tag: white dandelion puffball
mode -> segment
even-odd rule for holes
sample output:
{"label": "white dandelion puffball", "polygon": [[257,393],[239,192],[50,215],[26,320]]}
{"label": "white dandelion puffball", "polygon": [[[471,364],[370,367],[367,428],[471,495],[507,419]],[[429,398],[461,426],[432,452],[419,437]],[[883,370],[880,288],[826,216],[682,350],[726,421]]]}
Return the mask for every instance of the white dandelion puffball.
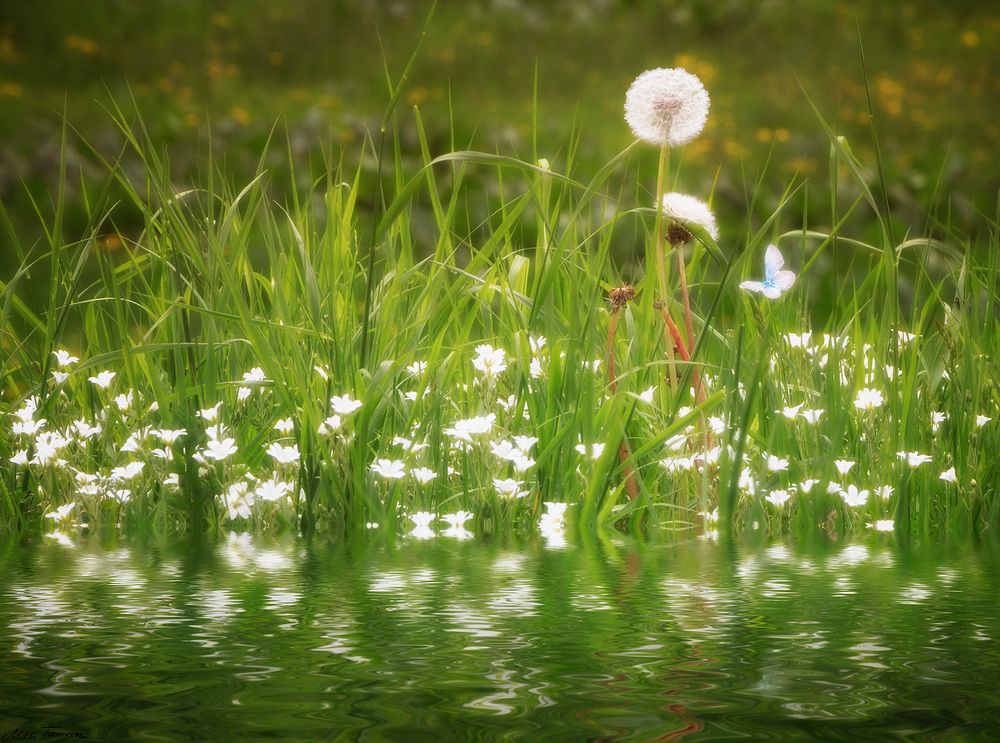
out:
{"label": "white dandelion puffball", "polygon": [[662,204],[663,214],[667,217],[689,226],[694,225],[704,229],[714,240],[718,241],[719,233],[715,217],[708,205],[696,197],[680,193],[672,192],[664,195]]}
{"label": "white dandelion puffball", "polygon": [[642,73],[633,82],[626,94],[625,107],[625,119],[637,138],[656,145],[680,146],[688,142],[701,133],[706,121],[710,103],[708,94],[698,77],[680,68],[656,68]]}

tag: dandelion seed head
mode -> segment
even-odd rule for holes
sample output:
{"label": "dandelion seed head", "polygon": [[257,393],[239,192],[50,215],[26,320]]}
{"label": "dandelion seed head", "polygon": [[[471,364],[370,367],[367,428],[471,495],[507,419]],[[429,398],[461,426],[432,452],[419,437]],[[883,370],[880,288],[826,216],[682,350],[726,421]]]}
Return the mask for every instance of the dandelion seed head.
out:
{"label": "dandelion seed head", "polygon": [[[662,209],[665,216],[686,226],[696,225],[709,234],[713,240],[718,240],[719,232],[715,217],[710,208],[705,202],[693,196],[675,192],[664,194],[662,202]],[[683,235],[677,235],[675,239],[670,240],[672,245],[682,244],[691,238],[681,239]]]}
{"label": "dandelion seed head", "polygon": [[681,68],[658,68],[645,71],[634,80],[626,93],[624,113],[626,121],[637,138],[655,145],[666,145],[674,147],[687,143],[703,130],[707,117],[710,104],[709,96],[700,80],[694,75]]}

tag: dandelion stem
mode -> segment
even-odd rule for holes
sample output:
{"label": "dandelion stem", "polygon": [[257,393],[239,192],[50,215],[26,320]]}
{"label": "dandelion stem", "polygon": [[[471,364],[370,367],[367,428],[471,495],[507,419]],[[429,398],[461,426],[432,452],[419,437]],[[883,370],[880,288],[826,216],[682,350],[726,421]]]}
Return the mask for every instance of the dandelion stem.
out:
{"label": "dandelion stem", "polygon": [[[606,348],[609,387],[612,393],[617,392],[616,369],[616,361],[614,347],[620,316],[620,310],[629,299],[625,299],[619,303],[614,297],[616,292],[623,290],[612,290],[612,303]],[[628,462],[630,454],[626,440],[624,436],[619,446],[619,458],[623,465],[627,492],[630,500],[635,500],[639,494],[638,487],[633,468]],[[634,296],[634,289],[631,294]]]}
{"label": "dandelion stem", "polygon": [[[663,223],[663,210],[662,206],[665,189],[665,181],[667,168],[668,146],[664,143],[660,148],[657,179],[654,226],[655,238],[655,256],[659,287],[660,297],[662,301],[666,302],[668,297],[668,268],[665,258]],[[677,386],[677,381],[674,354],[672,345],[668,342],[667,349],[669,386],[674,390]]]}

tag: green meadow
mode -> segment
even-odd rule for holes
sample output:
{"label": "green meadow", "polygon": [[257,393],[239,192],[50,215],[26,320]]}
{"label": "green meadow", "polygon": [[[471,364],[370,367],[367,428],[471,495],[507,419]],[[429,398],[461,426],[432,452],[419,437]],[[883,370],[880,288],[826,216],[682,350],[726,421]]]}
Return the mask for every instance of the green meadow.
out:
{"label": "green meadow", "polygon": [[[154,25],[139,6],[83,8],[64,4],[5,12],[0,122],[4,136],[0,336],[0,524],[10,530],[219,530],[481,534],[616,529],[662,536],[892,532],[902,535],[983,532],[996,522],[1000,433],[997,194],[994,54],[999,21],[976,4],[956,10],[920,3],[873,10],[817,1],[808,16],[752,3],[610,4],[496,3],[465,7],[402,3],[376,11],[364,3],[275,5],[164,3]],[[638,139],[622,117],[626,91],[641,71],[664,66],[693,73],[712,99],[703,131],[669,149]],[[658,207],[670,191],[705,201],[719,228]],[[795,277],[774,296],[745,286],[772,287],[765,257],[777,251]]]}

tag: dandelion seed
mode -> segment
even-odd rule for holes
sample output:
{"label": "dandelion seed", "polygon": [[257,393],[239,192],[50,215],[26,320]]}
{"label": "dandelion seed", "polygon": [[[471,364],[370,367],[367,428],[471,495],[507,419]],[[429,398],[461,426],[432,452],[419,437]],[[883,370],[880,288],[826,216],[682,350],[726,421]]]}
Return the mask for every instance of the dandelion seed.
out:
{"label": "dandelion seed", "polygon": [[658,68],[645,71],[636,78],[627,91],[625,101],[625,119],[635,136],[643,141],[656,145],[681,146],[696,137],[704,127],[710,104],[709,96],[701,82],[696,76],[680,68]]}
{"label": "dandelion seed", "polygon": [[838,472],[841,476],[846,475],[852,469],[855,464],[855,460],[835,460],[834,463],[836,468]]}
{"label": "dandelion seed", "polygon": [[61,349],[52,352],[56,359],[57,365],[62,368],[64,368],[79,361],[78,357],[73,356],[67,351]]}
{"label": "dandelion seed", "polygon": [[872,410],[881,407],[884,401],[884,397],[879,390],[871,388],[863,388],[858,392],[854,402],[856,408],[862,410]]}
{"label": "dandelion seed", "polygon": [[387,479],[401,479],[406,475],[405,464],[402,460],[394,460],[379,458],[370,467],[371,471],[380,476]]}
{"label": "dandelion seed", "polygon": [[88,378],[91,383],[102,389],[107,389],[111,384],[116,375],[116,372],[106,370],[100,372],[96,375]]}
{"label": "dandelion seed", "polygon": [[952,484],[957,483],[958,480],[955,469],[956,468],[952,467],[940,473],[940,479],[944,481]]}
{"label": "dandelion seed", "polygon": [[846,505],[850,507],[859,507],[866,504],[869,494],[869,490],[859,490],[855,485],[851,484],[846,490],[842,490],[840,494]]}

